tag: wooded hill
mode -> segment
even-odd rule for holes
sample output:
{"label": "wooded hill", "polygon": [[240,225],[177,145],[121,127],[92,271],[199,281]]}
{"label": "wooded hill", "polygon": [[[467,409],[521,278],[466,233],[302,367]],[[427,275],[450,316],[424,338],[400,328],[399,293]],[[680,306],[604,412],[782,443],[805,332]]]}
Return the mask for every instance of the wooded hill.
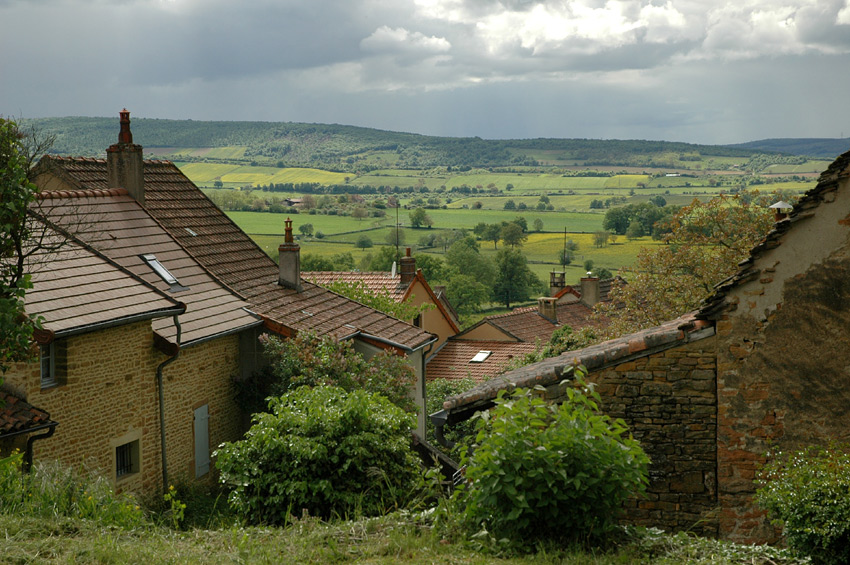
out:
{"label": "wooded hill", "polygon": [[[632,140],[554,139],[493,140],[428,136],[351,126],[281,122],[231,122],[132,118],[134,141],[144,146],[147,152],[180,161],[235,162],[280,166],[313,167],[344,172],[392,168],[425,169],[437,166],[459,168],[471,167],[504,168],[547,165],[592,167],[597,166],[681,168],[683,163],[702,161],[706,157],[750,157],[755,153],[781,151],[785,153],[832,158],[850,145],[847,140],[776,140],[752,143],[736,147],[699,145],[675,142]],[[53,152],[63,155],[102,156],[106,147],[115,142],[118,128],[116,118],[65,117],[22,120],[25,124],[56,136]]]}

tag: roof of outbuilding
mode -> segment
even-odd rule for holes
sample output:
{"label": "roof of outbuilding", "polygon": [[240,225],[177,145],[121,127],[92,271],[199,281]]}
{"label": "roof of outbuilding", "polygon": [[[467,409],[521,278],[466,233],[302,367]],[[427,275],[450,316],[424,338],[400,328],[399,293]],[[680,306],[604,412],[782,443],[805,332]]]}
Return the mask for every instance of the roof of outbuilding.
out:
{"label": "roof of outbuilding", "polygon": [[50,416],[46,411],[36,408],[10,392],[0,390],[0,438],[25,432],[30,429],[51,423]]}
{"label": "roof of outbuilding", "polygon": [[385,292],[397,302],[403,302],[409,284],[403,285],[401,281],[401,276],[398,272],[394,277],[390,272],[378,271],[307,271],[302,273],[302,278],[323,286],[338,281],[348,283],[361,282],[372,292]]}
{"label": "roof of outbuilding", "polygon": [[547,359],[543,361],[507,372],[481,384],[466,392],[446,399],[442,407],[448,412],[470,412],[490,405],[501,389],[512,390],[516,388],[532,388],[538,385],[546,386],[556,384],[568,376],[573,367],[581,364],[590,371],[625,362],[631,359],[667,349],[714,335],[714,327],[712,322],[697,319],[694,312],[658,326]]}
{"label": "roof of outbuilding", "polygon": [[[434,336],[427,332],[311,283],[304,281],[301,292],[278,285],[279,267],[256,243],[222,212],[170,161],[144,160],[145,208],[193,258],[219,280],[245,298],[253,312],[262,316],[274,331],[285,334],[303,331],[310,331],[340,339],[357,336],[408,350],[415,350],[431,342]],[[55,174],[67,183],[80,188],[107,188],[107,165],[104,159],[66,158],[47,156],[39,164],[39,171]]]}
{"label": "roof of outbuilding", "polygon": [[[536,347],[534,343],[485,340],[461,340],[449,338],[437,352],[427,360],[427,380],[440,379],[455,379],[470,378],[480,382],[495,376],[504,371],[506,366],[515,358],[526,354],[533,353]],[[472,362],[473,357],[481,351],[489,351],[490,355],[482,362]]]}

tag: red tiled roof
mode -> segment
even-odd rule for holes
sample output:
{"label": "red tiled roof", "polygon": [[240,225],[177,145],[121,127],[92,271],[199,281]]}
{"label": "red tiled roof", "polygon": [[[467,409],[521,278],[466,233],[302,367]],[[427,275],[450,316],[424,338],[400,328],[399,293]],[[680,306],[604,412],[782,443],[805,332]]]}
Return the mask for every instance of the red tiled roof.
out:
{"label": "red tiled roof", "polygon": [[[124,319],[138,319],[163,317],[183,311],[184,307],[180,302],[146,283],[140,278],[91,248],[79,242],[71,240],[63,243],[55,250],[43,249],[28,257],[28,271],[32,276],[33,288],[26,293],[26,309],[29,314],[43,316],[45,328],[54,333],[64,333],[83,328]],[[59,244],[60,236],[45,225],[45,244],[50,245]]]}
{"label": "red tiled roof", "polygon": [[458,411],[464,412],[489,405],[501,389],[511,390],[515,388],[532,388],[538,385],[545,386],[555,384],[568,377],[573,367],[581,364],[591,372],[635,358],[715,335],[713,322],[697,319],[694,312],[652,328],[570,352],[510,371],[478,385],[465,393],[447,399],[442,405],[447,412]]}
{"label": "red tiled roof", "polygon": [[[532,343],[476,340],[459,340],[450,338],[427,362],[427,379],[454,379],[471,378],[480,382],[500,374],[513,359],[519,356],[534,352],[536,346]],[[481,351],[489,351],[492,353],[482,362],[471,362],[472,358]]]}
{"label": "red tiled roof", "polygon": [[[277,264],[203,194],[174,164],[166,161],[144,160],[145,208],[192,257],[220,281],[242,295],[250,304],[251,310],[262,316],[273,329],[282,333],[310,331],[340,339],[358,334],[410,350],[418,349],[433,340],[431,334],[306,281],[301,292],[278,285],[279,271]],[[107,162],[102,159],[59,158],[47,156],[39,164],[39,170],[57,175],[66,182],[80,188],[107,188]]]}
{"label": "red tiled roof", "polygon": [[458,335],[464,335],[482,324],[488,324],[500,330],[508,336],[522,342],[536,343],[536,341],[547,342],[556,329],[565,325],[577,329],[590,326],[599,326],[601,322],[591,319],[592,308],[578,302],[556,304],[557,324],[539,313],[538,307],[534,306],[518,308],[508,313],[490,316]]}
{"label": "red tiled roof", "polygon": [[385,292],[398,302],[403,302],[408,285],[402,285],[400,273],[393,277],[390,272],[378,271],[307,271],[302,273],[302,278],[322,286],[338,281],[349,283],[360,281],[372,292]]}
{"label": "red tiled roof", "polygon": [[18,397],[8,392],[0,390],[0,438],[7,435],[13,435],[50,422],[50,415],[46,412],[34,407]]}
{"label": "red tiled roof", "polygon": [[[157,222],[123,189],[102,190],[62,191],[42,193],[40,212],[49,220],[61,226],[162,294],[186,305],[186,311],[180,318],[182,332],[181,343],[187,344],[258,324],[258,320],[245,310],[248,303],[213,277]],[[183,288],[176,290],[153,270],[140,256],[150,253],[176,277]],[[153,328],[158,334],[172,342],[176,340],[176,328],[170,317],[153,321]],[[101,297],[120,307],[131,301],[117,289]],[[90,273],[80,272],[83,281],[90,281]]]}

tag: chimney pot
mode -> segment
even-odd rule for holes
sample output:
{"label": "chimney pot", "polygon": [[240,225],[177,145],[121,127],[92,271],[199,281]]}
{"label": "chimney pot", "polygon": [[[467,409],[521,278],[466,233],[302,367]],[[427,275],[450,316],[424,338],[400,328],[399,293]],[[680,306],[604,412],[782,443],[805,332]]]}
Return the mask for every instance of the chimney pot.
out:
{"label": "chimney pot", "polygon": [[411,248],[407,247],[405,256],[400,259],[400,266],[401,284],[406,285],[410,284],[416,276],[416,270],[415,259],[411,254]]}

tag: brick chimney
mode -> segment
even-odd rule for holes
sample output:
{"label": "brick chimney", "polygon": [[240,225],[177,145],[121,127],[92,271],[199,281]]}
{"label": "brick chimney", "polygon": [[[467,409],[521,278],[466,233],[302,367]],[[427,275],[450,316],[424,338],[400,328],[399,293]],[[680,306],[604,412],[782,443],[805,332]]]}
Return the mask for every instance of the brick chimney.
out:
{"label": "brick chimney", "polygon": [[284,287],[293,289],[299,292],[302,290],[300,271],[300,246],[294,242],[291,219],[287,218],[285,222],[285,240],[279,247],[279,284]]}
{"label": "brick chimney", "polygon": [[561,290],[565,287],[565,272],[554,272],[550,272],[550,296],[554,296]]}
{"label": "brick chimney", "polygon": [[557,299],[553,297],[538,297],[538,310],[539,314],[557,324],[557,312],[556,307],[557,303]]}
{"label": "brick chimney", "polygon": [[600,299],[599,279],[595,277],[585,277],[580,280],[581,286],[581,295],[580,302],[592,308]]}
{"label": "brick chimney", "polygon": [[130,128],[129,111],[125,109],[120,112],[120,130],[117,143],[107,148],[107,179],[109,188],[126,188],[131,196],[141,204],[145,204],[143,152],[142,146],[133,144]]}
{"label": "brick chimney", "polygon": [[416,273],[415,259],[411,255],[411,249],[409,246],[406,250],[406,255],[400,259],[400,267],[401,285],[409,285],[414,280]]}

